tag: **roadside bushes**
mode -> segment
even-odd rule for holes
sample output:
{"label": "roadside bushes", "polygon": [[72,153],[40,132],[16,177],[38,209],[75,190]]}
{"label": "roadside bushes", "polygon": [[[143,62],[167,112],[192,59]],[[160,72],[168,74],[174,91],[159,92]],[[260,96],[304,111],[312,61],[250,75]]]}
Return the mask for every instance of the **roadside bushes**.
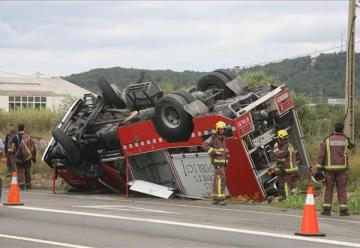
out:
{"label": "roadside bushes", "polygon": [[16,125],[20,123],[24,123],[26,127],[30,131],[32,135],[41,135],[50,136],[50,130],[55,126],[57,122],[59,122],[64,114],[64,112],[60,111],[39,110],[31,109],[25,109],[27,110],[22,110],[6,112],[0,112],[0,132],[3,134],[7,133],[8,129],[10,123]]}

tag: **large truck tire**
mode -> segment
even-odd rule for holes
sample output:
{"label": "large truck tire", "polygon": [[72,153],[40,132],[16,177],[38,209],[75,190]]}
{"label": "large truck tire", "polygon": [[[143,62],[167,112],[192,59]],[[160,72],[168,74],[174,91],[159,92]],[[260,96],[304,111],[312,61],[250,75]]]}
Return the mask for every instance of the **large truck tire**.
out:
{"label": "large truck tire", "polygon": [[176,142],[185,141],[189,139],[192,133],[194,128],[192,120],[192,116],[184,110],[183,106],[188,104],[187,100],[182,96],[175,94],[171,94],[166,96],[161,97],[157,102],[155,107],[155,111],[153,117],[153,122],[156,130],[158,134],[168,142]]}
{"label": "large truck tire", "polygon": [[56,129],[52,131],[52,135],[55,140],[60,144],[67,156],[71,161],[72,163],[77,164],[81,161],[81,154],[78,148],[72,139],[66,135],[66,133],[62,130],[58,128],[56,128]]}
{"label": "large truck tire", "polygon": [[125,109],[126,107],[126,105],[121,96],[121,94],[118,89],[114,86],[113,86],[104,78],[102,78],[96,82],[98,86],[101,90],[103,94],[104,98],[104,99],[108,104],[112,105],[117,108],[121,109]]}
{"label": "large truck tire", "polygon": [[230,81],[234,79],[235,77],[236,79],[236,76],[232,71],[224,69],[218,69],[213,72],[218,72],[226,76],[229,80]]}
{"label": "large truck tire", "polygon": [[205,91],[209,89],[222,89],[223,91],[223,96],[216,97],[216,100],[222,100],[235,96],[234,92],[227,87],[226,83],[230,81],[225,75],[219,72],[212,72],[207,74],[203,77],[197,82],[197,87],[198,91]]}

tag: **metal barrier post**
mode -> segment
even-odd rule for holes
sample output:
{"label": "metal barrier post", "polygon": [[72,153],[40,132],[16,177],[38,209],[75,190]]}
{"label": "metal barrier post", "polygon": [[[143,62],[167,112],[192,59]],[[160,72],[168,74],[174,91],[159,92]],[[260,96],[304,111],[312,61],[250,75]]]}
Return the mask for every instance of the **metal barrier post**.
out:
{"label": "metal barrier post", "polygon": [[55,194],[56,194],[56,188],[57,172],[56,165],[56,161],[54,161],[53,164],[52,179],[52,193]]}
{"label": "metal barrier post", "polygon": [[125,188],[125,197],[127,198],[129,194],[128,184],[129,180],[129,160],[128,156],[125,156],[126,173]]}

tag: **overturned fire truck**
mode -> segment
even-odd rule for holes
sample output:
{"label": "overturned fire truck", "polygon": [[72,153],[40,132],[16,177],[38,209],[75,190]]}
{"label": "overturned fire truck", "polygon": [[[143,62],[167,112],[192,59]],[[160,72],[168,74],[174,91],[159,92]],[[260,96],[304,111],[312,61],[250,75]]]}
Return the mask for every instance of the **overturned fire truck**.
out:
{"label": "overturned fire truck", "polygon": [[276,166],[272,153],[277,129],[286,129],[289,133],[290,141],[295,148],[300,171],[306,172],[309,166],[308,156],[303,141],[303,136],[296,111],[294,110],[289,91],[284,85],[278,86],[268,85],[248,88],[241,79],[228,70],[219,69],[203,76],[194,87],[187,90],[178,90],[166,95],[153,82],[142,79],[120,91],[103,78],[97,82],[102,93],[97,96],[87,94],[72,105],[61,122],[52,132],[53,136],[43,156],[43,161],[71,186],[77,189],[87,189],[108,188],[117,192],[127,192],[127,189],[165,198],[175,195],[193,198],[205,198],[211,196],[211,189],[213,169],[208,156],[201,148],[203,141],[213,133],[215,123],[220,120],[228,124],[226,144],[229,150],[229,163],[226,170],[227,186],[227,193],[234,197],[241,195],[261,201],[271,195],[277,194],[276,175],[268,172]]}

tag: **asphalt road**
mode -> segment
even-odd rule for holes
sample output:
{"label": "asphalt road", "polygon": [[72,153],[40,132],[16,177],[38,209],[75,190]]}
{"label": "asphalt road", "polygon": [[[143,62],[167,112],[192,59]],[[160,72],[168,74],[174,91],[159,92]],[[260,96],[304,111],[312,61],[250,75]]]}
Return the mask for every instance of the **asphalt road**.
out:
{"label": "asphalt road", "polygon": [[[311,238],[295,236],[294,232],[299,230],[301,219],[302,211],[282,209],[265,206],[253,205],[232,204],[224,207],[214,206],[208,201],[181,200],[177,199],[166,200],[153,198],[126,198],[115,195],[85,195],[70,193],[64,193],[52,194],[47,191],[32,190],[20,193],[25,206],[15,207],[0,206],[0,216],[2,224],[0,228],[0,247],[72,247],[76,248],[87,247],[278,247],[360,247],[360,216],[343,217],[333,216],[327,218],[319,217],[320,231],[326,234],[326,238]],[[2,203],[7,198],[3,195]]]}

